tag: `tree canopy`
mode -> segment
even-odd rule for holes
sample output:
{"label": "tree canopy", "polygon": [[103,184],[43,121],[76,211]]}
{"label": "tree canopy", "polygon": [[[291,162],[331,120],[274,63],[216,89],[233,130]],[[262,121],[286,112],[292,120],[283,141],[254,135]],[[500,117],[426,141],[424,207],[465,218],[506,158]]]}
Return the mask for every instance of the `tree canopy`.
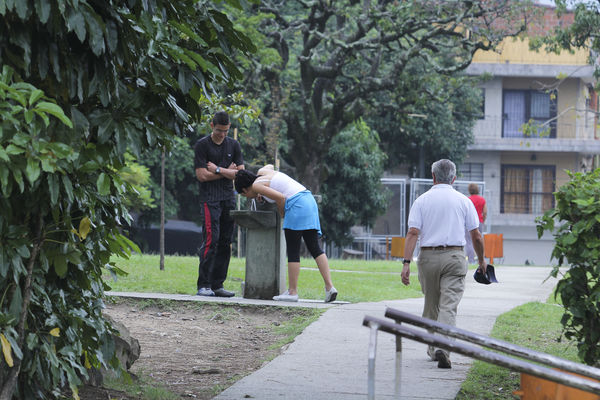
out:
{"label": "tree canopy", "polygon": [[[387,92],[394,91],[407,77],[407,70],[414,62],[423,62],[435,74],[449,74],[465,69],[478,49],[491,49],[505,36],[518,34],[524,28],[523,7],[521,2],[503,1],[495,2],[401,1],[315,1],[311,2],[266,0],[252,10],[252,27],[265,38],[257,41],[271,50],[262,49],[259,60],[252,64],[248,64],[245,76],[246,88],[253,89],[257,97],[264,93],[264,112],[269,126],[281,127],[287,140],[283,147],[283,156],[296,171],[298,179],[315,192],[319,192],[327,172],[326,158],[334,137],[364,113],[367,106]],[[420,80],[421,76],[411,76],[411,80]]]}
{"label": "tree canopy", "polygon": [[200,97],[209,95],[214,82],[231,82],[242,75],[231,61],[234,51],[249,52],[255,48],[248,38],[234,28],[229,18],[206,1],[173,0],[42,0],[0,1],[0,125],[0,340],[3,352],[0,358],[0,396],[1,400],[60,397],[69,388],[77,399],[77,389],[90,367],[117,367],[110,325],[102,318],[103,272],[121,273],[111,262],[111,255],[127,256],[136,247],[120,230],[131,218],[124,200],[134,187],[124,178],[129,152],[138,158],[149,146],[169,146],[176,134],[182,135],[201,117]]}

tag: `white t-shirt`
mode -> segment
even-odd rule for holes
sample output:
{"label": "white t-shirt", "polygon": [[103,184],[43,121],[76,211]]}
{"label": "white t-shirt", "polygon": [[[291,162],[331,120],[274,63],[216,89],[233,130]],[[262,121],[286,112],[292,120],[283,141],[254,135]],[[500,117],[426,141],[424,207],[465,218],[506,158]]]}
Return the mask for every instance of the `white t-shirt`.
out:
{"label": "white t-shirt", "polygon": [[[270,181],[269,187],[283,194],[285,197],[287,199],[298,193],[306,190],[306,187],[296,181],[284,173],[280,172],[275,172]],[[269,202],[273,204],[274,200],[273,200],[265,196],[262,196]],[[260,177],[256,180],[260,182]]]}
{"label": "white t-shirt", "polygon": [[464,195],[454,189],[450,184],[436,184],[429,190],[417,198],[410,209],[407,227],[419,229],[420,247],[447,246],[462,246],[466,245],[465,236],[465,231],[470,231],[479,227],[479,219],[473,203]]}

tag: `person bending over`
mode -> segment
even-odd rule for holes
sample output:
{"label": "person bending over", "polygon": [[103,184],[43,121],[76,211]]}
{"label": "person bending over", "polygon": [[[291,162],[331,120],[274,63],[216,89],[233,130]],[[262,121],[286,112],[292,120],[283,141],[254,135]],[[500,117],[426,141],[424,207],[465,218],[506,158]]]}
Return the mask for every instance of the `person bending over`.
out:
{"label": "person bending over", "polygon": [[298,301],[298,281],[300,269],[300,247],[302,238],[316,262],[325,284],[325,302],[331,302],[335,300],[338,292],[332,284],[327,256],[319,245],[318,239],[321,234],[319,215],[317,205],[312,193],[301,184],[282,172],[275,171],[271,164],[262,167],[256,174],[246,170],[237,171],[234,182],[235,188],[238,193],[248,198],[255,198],[260,197],[271,203],[275,203],[281,216],[284,220],[283,225],[286,242],[288,259],[288,289],[282,294],[272,297],[278,301]]}

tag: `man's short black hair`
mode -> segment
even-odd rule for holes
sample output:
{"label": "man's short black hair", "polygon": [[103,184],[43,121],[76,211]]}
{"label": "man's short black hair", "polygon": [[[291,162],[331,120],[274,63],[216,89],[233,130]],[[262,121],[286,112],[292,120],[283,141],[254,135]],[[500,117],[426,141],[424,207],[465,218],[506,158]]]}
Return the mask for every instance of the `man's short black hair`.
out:
{"label": "man's short black hair", "polygon": [[243,190],[251,187],[254,182],[257,178],[257,175],[247,170],[243,169],[237,172],[234,180],[235,190],[239,193],[243,193]]}
{"label": "man's short black hair", "polygon": [[224,111],[218,111],[218,112],[214,114],[212,121],[213,125],[223,125],[225,126],[230,124],[229,115]]}

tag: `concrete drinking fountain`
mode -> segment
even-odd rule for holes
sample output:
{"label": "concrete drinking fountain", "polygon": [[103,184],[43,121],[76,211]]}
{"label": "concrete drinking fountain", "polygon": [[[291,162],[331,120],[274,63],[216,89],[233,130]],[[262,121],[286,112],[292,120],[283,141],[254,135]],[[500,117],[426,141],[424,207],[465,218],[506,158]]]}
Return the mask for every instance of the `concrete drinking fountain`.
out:
{"label": "concrete drinking fountain", "polygon": [[237,224],[247,229],[246,240],[246,269],[243,293],[243,298],[260,299],[270,299],[286,290],[286,252],[285,239],[282,227],[283,220],[278,213],[275,204],[267,203],[257,203],[253,199],[251,210],[235,210],[230,212]]}

